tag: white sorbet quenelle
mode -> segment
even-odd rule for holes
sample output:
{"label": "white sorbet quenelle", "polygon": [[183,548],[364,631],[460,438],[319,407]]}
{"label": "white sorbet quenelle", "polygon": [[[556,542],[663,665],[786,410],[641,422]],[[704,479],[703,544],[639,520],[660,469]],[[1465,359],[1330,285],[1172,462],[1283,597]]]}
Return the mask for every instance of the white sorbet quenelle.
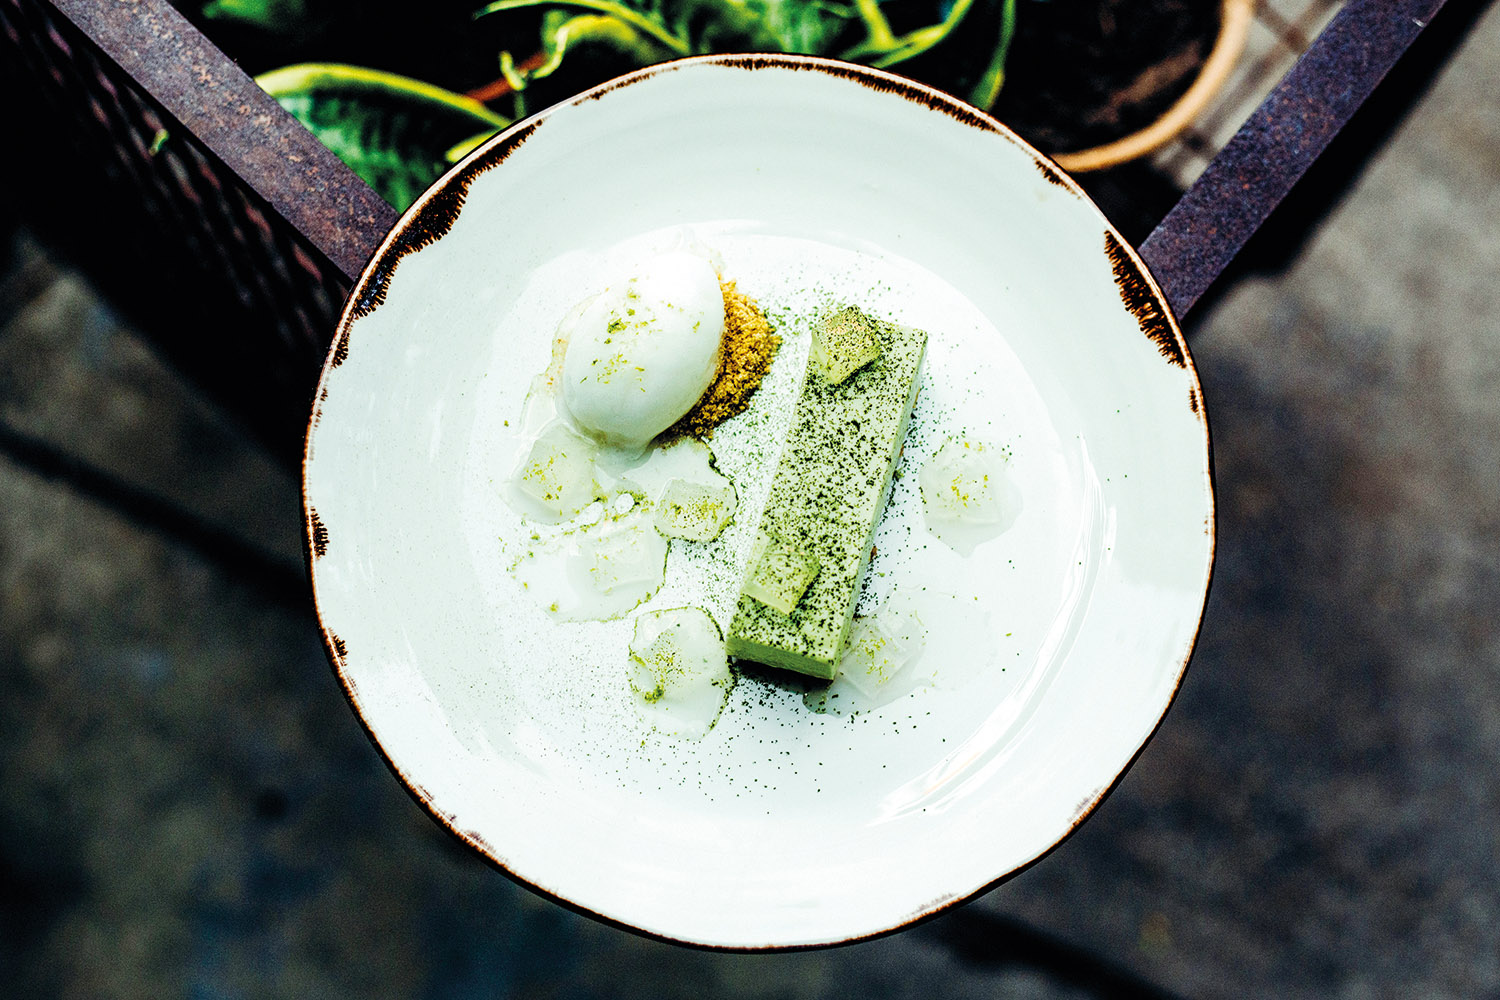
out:
{"label": "white sorbet quenelle", "polygon": [[564,355],[562,378],[564,404],[579,427],[613,446],[639,450],[689,411],[711,384],[717,369],[724,326],[724,303],[717,273],[709,260],[688,251],[672,251],[645,260],[627,280],[613,284],[588,305],[574,326]]}

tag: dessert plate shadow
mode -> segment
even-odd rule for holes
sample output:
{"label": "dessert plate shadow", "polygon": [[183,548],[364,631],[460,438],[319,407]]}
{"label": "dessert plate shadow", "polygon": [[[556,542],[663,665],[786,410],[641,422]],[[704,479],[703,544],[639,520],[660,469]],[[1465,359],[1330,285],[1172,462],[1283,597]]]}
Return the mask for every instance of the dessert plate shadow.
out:
{"label": "dessert plate shadow", "polygon": [[[308,430],[303,490],[309,560],[318,615],[335,672],[358,716],[395,775],[440,824],[509,875],[575,909],[658,938],[729,949],[814,947],[889,933],[973,896],[1043,857],[1092,811],[1148,742],[1180,686],[1201,621],[1214,553],[1214,505],[1207,420],[1199,381],[1180,331],[1141,261],[1066,175],[996,122],[944,94],[877,70],[795,56],[710,56],[669,63],[612,81],[501,133],[453,169],[402,216],[352,290],[324,368]],[[664,736],[636,717],[624,675],[631,616],[647,609],[697,604],[726,624],[740,569],[668,560],[666,585],[640,608],[615,621],[560,621],[529,594],[514,569],[526,558],[532,529],[505,504],[527,391],[545,366],[558,323],[609,271],[684,235],[721,255],[725,274],[761,303],[784,337],[762,404],[770,411],[806,356],[806,326],[821,305],[846,301],[929,332],[919,397],[859,613],[917,594],[928,635],[908,688],[876,709],[844,714],[814,711],[806,682],[745,669],[714,729],[697,741]],[[966,555],[926,531],[918,482],[921,465],[954,439],[981,441],[1003,460],[1014,522]],[[740,425],[725,424],[709,443],[744,501],[722,544],[727,561],[755,524],[756,470],[774,466],[775,415],[751,410]]]}

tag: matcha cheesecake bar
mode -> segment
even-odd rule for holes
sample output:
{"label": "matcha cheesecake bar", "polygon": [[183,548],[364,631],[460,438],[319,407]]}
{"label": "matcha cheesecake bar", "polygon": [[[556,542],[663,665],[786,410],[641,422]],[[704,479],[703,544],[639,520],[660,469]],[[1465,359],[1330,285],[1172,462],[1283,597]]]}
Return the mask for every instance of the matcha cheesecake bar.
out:
{"label": "matcha cheesecake bar", "polygon": [[826,679],[834,676],[849,630],[860,582],[870,554],[871,538],[883,509],[916,393],[927,334],[871,319],[852,306],[826,317],[814,330],[812,349],[787,438],[778,463],[727,639],[727,651],[734,656]]}

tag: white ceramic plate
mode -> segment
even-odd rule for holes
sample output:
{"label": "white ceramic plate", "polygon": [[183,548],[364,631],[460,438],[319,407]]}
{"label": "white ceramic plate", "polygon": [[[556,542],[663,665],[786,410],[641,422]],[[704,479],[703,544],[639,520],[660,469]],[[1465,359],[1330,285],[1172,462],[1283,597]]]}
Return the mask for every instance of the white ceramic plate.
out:
{"label": "white ceramic plate", "polygon": [[[1211,569],[1214,529],[1208,434],[1199,383],[1179,331],[1137,257],[1068,178],[994,121],[943,95],[888,74],[802,57],[696,58],[639,72],[552,109],[494,139],[450,173],[403,216],[351,294],[325,369],[307,441],[304,494],[315,598],[331,657],[352,704],[400,780],[445,827],[514,877],[577,908],[655,936],[724,948],[792,947],[847,941],[903,927],[987,888],[1055,847],[1098,803],[1152,734],[1176,692],[1196,637]],[[784,322],[780,379],[792,378],[806,339],[801,317],[824,295],[930,330],[921,397],[903,460],[911,473],[952,433],[973,435],[1006,452],[1020,512],[1013,526],[965,560],[925,533],[914,474],[896,484],[862,611],[903,588],[942,598],[921,668],[932,683],[859,716],[815,715],[787,685],[742,677],[719,724],[701,742],[663,738],[635,721],[624,679],[629,622],[557,623],[524,594],[510,571],[528,529],[499,497],[513,463],[522,398],[564,313],[633,248],[656,246],[684,226],[723,255],[726,271]],[[736,570],[709,579],[669,562],[668,584],[645,608],[697,602],[724,620]],[[729,426],[713,442],[746,501],[732,532],[751,530],[758,488]]]}

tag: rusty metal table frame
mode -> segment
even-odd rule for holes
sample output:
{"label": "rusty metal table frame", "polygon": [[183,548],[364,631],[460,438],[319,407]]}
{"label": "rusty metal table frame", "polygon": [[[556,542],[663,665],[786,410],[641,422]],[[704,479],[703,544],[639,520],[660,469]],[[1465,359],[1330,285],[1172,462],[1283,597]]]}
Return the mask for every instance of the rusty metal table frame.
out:
{"label": "rusty metal table frame", "polygon": [[[281,379],[277,395],[300,421],[345,293],[398,215],[165,0],[0,0],[0,55],[59,113],[88,134],[114,186],[139,198],[142,216],[163,227],[202,266],[206,281],[222,281],[226,297],[243,307],[245,323],[277,333],[242,351],[245,378],[272,373]],[[1445,0],[1349,0],[1138,249],[1180,319],[1186,316],[1369,97],[1442,7]]]}

